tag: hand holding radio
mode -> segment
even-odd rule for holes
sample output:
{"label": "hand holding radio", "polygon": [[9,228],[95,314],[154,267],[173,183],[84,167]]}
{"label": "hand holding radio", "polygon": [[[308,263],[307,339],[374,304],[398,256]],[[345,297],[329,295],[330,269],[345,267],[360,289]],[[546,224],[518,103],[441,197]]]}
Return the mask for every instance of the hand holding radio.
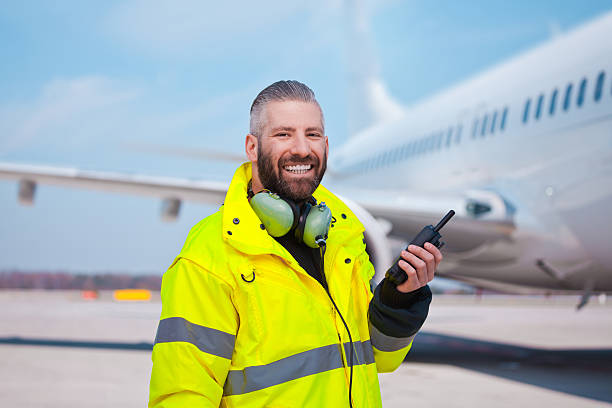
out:
{"label": "hand holding radio", "polygon": [[386,278],[398,287],[396,288],[402,292],[409,292],[424,286],[433,279],[434,272],[442,259],[439,249],[445,244],[440,241],[441,236],[439,230],[451,219],[455,212],[451,209],[435,227],[429,225],[423,228],[414,238],[389,269],[386,274]]}

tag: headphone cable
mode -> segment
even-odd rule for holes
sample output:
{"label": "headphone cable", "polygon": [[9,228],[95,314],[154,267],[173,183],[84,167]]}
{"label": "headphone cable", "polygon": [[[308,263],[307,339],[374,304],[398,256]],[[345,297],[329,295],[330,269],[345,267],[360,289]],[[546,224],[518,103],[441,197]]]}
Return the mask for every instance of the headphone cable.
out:
{"label": "headphone cable", "polygon": [[[354,347],[351,334],[348,326],[340,311],[332,297],[326,284],[325,288],[326,292],[345,327],[349,338],[349,348],[350,354],[349,363],[350,367],[349,390],[349,404],[350,408],[353,408],[352,401],[352,392],[353,370],[353,363]],[[320,268],[323,279],[326,281],[324,270],[324,257],[326,246],[324,241],[320,246]]]}

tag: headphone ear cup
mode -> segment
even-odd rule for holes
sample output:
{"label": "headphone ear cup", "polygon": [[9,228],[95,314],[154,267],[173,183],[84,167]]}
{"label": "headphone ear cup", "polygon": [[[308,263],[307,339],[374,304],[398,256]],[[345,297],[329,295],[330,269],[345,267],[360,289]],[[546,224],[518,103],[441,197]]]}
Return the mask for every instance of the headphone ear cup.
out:
{"label": "headphone ear cup", "polygon": [[291,229],[295,227],[296,221],[296,206],[280,197],[276,194],[264,191],[254,195],[250,201],[250,205],[270,235],[274,237],[279,237],[288,233]]}
{"label": "headphone ear cup", "polygon": [[324,245],[327,239],[332,217],[331,210],[323,203],[310,208],[309,214],[305,217],[304,226],[302,230],[302,241],[308,246],[312,248],[318,248]]}

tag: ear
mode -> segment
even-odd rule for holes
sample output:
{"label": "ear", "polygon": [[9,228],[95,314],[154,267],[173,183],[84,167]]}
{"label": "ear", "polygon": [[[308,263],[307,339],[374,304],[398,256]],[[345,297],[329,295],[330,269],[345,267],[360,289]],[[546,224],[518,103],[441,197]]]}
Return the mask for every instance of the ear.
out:
{"label": "ear", "polygon": [[246,135],[245,146],[245,150],[247,158],[253,163],[257,163],[258,153],[258,138],[254,135],[250,133]]}
{"label": "ear", "polygon": [[329,147],[328,138],[326,134],[325,138],[326,152],[326,157],[329,157]]}

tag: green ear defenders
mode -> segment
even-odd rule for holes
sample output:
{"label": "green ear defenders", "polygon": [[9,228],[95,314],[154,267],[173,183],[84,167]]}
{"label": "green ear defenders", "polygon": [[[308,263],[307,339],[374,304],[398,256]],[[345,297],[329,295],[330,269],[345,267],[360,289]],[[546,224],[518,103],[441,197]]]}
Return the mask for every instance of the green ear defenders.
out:
{"label": "green ear defenders", "polygon": [[263,191],[254,195],[250,200],[251,206],[271,236],[276,237],[284,236],[293,229],[297,242],[303,243],[312,248],[318,248],[325,245],[332,217],[331,210],[322,202],[318,204],[314,198],[305,203],[301,212],[296,204],[268,191]]}

